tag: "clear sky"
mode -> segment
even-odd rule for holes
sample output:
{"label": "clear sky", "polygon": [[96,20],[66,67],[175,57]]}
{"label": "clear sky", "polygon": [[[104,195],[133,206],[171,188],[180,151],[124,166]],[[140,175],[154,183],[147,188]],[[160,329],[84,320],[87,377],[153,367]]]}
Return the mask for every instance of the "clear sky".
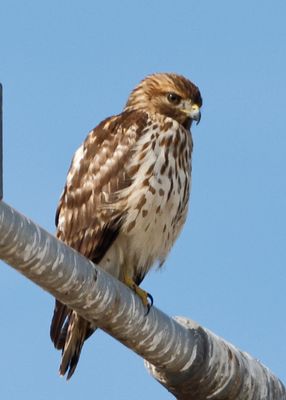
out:
{"label": "clear sky", "polygon": [[[286,133],[285,126],[286,104],[286,4],[285,0],[197,1],[190,0],[100,1],[71,1],[2,0],[0,4],[0,79],[4,87],[4,197],[6,201],[49,231],[54,232],[54,213],[72,155],[91,128],[104,118],[121,111],[130,91],[145,75],[155,72],[177,72],[193,80],[200,88],[204,101],[201,124],[193,128],[194,143],[193,180],[189,219],[162,272],[151,272],[142,285],[153,295],[156,305],[170,315],[181,315],[190,317],[260,360],[285,382],[286,336],[285,293],[286,273]],[[1,399],[72,400],[87,397],[98,399],[172,399],[171,395],[148,375],[140,358],[105,334],[98,332],[85,345],[76,373],[69,383],[57,374],[60,356],[49,340],[49,326],[53,308],[53,298],[5,265],[1,263],[0,286]]]}

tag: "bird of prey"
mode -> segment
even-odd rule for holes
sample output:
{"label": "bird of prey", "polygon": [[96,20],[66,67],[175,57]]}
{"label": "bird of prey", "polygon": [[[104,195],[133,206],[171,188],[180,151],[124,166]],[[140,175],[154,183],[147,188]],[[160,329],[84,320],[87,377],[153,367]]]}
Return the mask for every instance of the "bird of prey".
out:
{"label": "bird of prey", "polygon": [[[162,264],[181,230],[185,221],[188,207],[191,176],[191,159],[193,144],[190,130],[193,120],[200,122],[202,101],[199,88],[183,76],[171,73],[158,73],[146,77],[131,93],[125,107],[121,113],[104,120],[90,132],[85,140],[75,153],[67,177],[67,181],[60,199],[56,215],[57,237],[127,285],[140,296],[144,305],[150,308],[150,295],[138,286],[153,265]],[[51,338],[56,348],[62,351],[60,374],[70,378],[75,371],[84,341],[97,329],[73,311],[56,300],[55,308],[50,330]]]}

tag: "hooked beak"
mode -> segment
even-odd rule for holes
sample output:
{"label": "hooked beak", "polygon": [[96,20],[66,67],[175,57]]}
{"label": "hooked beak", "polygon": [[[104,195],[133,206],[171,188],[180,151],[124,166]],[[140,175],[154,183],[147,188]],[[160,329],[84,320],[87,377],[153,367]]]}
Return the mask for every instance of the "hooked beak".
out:
{"label": "hooked beak", "polygon": [[186,114],[187,114],[190,119],[191,117],[191,120],[195,120],[197,122],[197,126],[199,124],[201,117],[200,107],[196,104],[192,104],[191,102],[187,101],[183,103],[182,111]]}
{"label": "hooked beak", "polygon": [[195,120],[197,125],[198,125],[201,119],[201,114],[199,106],[197,104],[193,104],[191,107],[190,116],[192,120]]}

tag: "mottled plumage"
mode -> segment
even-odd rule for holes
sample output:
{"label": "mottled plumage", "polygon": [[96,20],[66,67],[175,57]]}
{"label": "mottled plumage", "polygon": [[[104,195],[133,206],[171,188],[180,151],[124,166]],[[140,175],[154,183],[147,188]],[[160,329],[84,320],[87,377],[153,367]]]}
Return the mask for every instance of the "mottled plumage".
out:
{"label": "mottled plumage", "polygon": [[[106,119],[90,132],[86,139],[74,155],[56,214],[57,237],[96,263],[126,284],[129,278],[138,286],[151,267],[157,263],[162,264],[178,235],[185,221],[188,205],[190,184],[192,141],[190,130],[192,120],[199,120],[202,101],[198,88],[184,77],[173,74],[154,74],[144,79],[132,92],[122,113]],[[72,375],[76,367],[84,340],[96,329],[57,300],[51,327],[51,336],[56,348],[61,349],[63,354],[60,373],[65,374],[68,370],[68,378]]]}

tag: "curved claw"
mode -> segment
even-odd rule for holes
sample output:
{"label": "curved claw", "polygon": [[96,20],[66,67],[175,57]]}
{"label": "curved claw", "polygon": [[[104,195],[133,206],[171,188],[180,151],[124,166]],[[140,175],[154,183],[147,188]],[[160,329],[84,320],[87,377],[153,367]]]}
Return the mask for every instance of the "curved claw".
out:
{"label": "curved claw", "polygon": [[147,311],[145,315],[146,317],[153,305],[153,299],[152,295],[139,287],[133,280],[130,276],[126,275],[124,277],[124,283],[136,293],[140,298],[142,302],[144,307],[147,307]]}
{"label": "curved claw", "polygon": [[150,302],[148,302],[147,307],[147,311],[145,315],[146,316],[148,315],[153,305],[153,296],[149,293],[147,293],[147,300],[148,298]]}

